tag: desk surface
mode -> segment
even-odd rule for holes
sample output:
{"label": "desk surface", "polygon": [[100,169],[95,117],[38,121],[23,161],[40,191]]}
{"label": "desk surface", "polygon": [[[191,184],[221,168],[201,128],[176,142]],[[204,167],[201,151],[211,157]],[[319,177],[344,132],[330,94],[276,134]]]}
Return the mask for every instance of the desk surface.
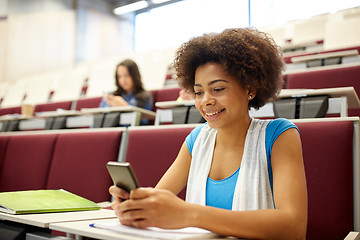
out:
{"label": "desk surface", "polygon": [[[341,87],[337,88],[333,88],[313,89],[282,89],[278,97],[279,98],[285,98],[297,96],[307,96],[324,95],[328,95],[333,98],[338,97],[343,97],[343,96],[347,97],[348,105],[349,108],[360,108],[360,101],[355,91],[354,87]],[[193,106],[196,102],[193,100],[189,100],[185,101],[172,101],[156,102],[155,105],[161,108],[171,108],[181,106]]]}
{"label": "desk surface", "polygon": [[35,116],[38,117],[52,117],[69,116],[81,115],[80,111],[74,110],[63,110],[61,111],[53,111],[39,112],[35,113]]}
{"label": "desk surface", "polygon": [[318,41],[306,41],[308,42],[296,43],[289,43],[281,46],[281,47],[284,51],[287,50],[295,49],[297,48],[306,47],[318,45],[322,45],[323,44],[319,44]]}
{"label": "desk surface", "polygon": [[103,209],[98,210],[81,211],[73,212],[68,212],[50,213],[28,214],[15,215],[3,213],[0,213],[0,219],[21,223],[39,227],[45,228],[49,227],[49,224],[54,223],[63,222],[76,221],[94,219],[104,219],[117,218],[113,210]]}
{"label": "desk surface", "polygon": [[349,108],[360,108],[360,101],[358,97],[354,88],[355,87],[340,87],[338,88],[333,88],[311,89],[282,89],[280,93],[278,98],[285,98],[297,96],[309,96],[324,95],[328,95],[333,98],[339,97],[343,97],[343,96],[347,97],[348,105]]}
{"label": "desk surface", "polygon": [[133,106],[121,106],[117,107],[113,107],[95,108],[84,108],[80,110],[80,111],[82,115],[87,114],[99,113],[116,112],[138,112],[142,114],[143,116],[144,117],[150,119],[154,119],[156,115],[156,113],[152,111],[147,110],[139,107]]}
{"label": "desk surface", "polygon": [[[53,230],[65,232],[78,235],[92,238],[108,240],[133,239],[138,240],[149,239],[149,237],[143,237],[122,233],[109,230],[101,229],[88,226],[94,223],[114,221],[119,221],[116,219],[110,220],[103,219],[101,220],[92,220],[72,222],[58,223],[50,224],[49,228]],[[221,239],[214,236],[218,236],[219,235],[213,234],[205,236],[200,236],[200,238],[205,239],[205,238],[209,239]],[[220,238],[223,239],[227,239],[225,238]],[[175,239],[175,235],[174,237],[173,239]],[[195,238],[190,238],[193,239]]]}
{"label": "desk surface", "polygon": [[[136,240],[143,239],[138,237],[119,233],[103,229],[102,229],[91,227],[88,225],[98,222],[107,222],[110,220],[108,219],[103,219],[101,220],[90,220],[73,222],[53,223],[50,224],[49,227],[52,230],[60,231],[82,236],[87,237],[98,239],[109,240],[132,239]],[[118,219],[113,220],[118,222]]]}

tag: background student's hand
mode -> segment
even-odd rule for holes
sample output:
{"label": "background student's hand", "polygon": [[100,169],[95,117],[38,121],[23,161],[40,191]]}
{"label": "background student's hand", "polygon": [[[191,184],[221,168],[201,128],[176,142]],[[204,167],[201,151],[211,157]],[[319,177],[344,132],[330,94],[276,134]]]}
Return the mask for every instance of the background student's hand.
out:
{"label": "background student's hand", "polygon": [[108,94],[106,98],[106,103],[111,106],[115,107],[116,106],[127,106],[128,104],[121,96],[117,96],[110,94]]}
{"label": "background student's hand", "polygon": [[158,227],[172,229],[186,227],[190,225],[191,211],[187,203],[168,190],[149,188],[137,188],[139,189],[132,190],[130,194],[130,199],[117,205],[114,209],[121,223],[125,225],[134,226],[139,228],[152,227]]}

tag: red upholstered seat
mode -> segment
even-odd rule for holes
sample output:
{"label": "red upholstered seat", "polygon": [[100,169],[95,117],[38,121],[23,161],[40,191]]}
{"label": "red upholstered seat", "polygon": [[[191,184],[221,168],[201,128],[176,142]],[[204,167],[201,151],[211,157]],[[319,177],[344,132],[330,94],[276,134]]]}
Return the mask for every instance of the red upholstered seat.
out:
{"label": "red upholstered seat", "polygon": [[[154,104],[157,102],[168,101],[176,101],[179,96],[180,88],[163,88],[165,89],[154,90],[152,91]],[[154,107],[154,111],[156,111],[156,109],[158,108]]]}
{"label": "red upholstered seat", "polygon": [[78,99],[76,105],[76,110],[81,110],[83,108],[98,108],[102,99],[102,97],[95,97],[91,98],[88,98]]}
{"label": "red upholstered seat", "polygon": [[307,240],[330,239],[344,239],[349,232],[353,230],[353,157],[352,153],[353,149],[353,145],[352,141],[353,135],[353,123],[349,121],[344,122],[329,122],[307,123],[296,123],[300,131],[302,141],[304,161],[308,188],[308,200],[309,204],[308,213],[308,221]]}
{"label": "red upholstered seat", "polygon": [[10,107],[8,108],[0,108],[0,116],[4,115],[13,114],[21,114],[21,107]]}
{"label": "red upholstered seat", "polygon": [[111,179],[106,168],[107,161],[116,161],[118,157],[121,136],[123,132],[115,131],[93,132],[71,133],[60,134],[57,141],[46,187],[48,189],[55,189],[62,188],[96,202],[110,201],[111,197],[107,189],[112,185]]}
{"label": "red upholstered seat", "polygon": [[157,99],[155,99],[159,102],[164,101],[172,101],[176,100],[179,96],[179,94],[180,88],[165,88],[157,91]]}
{"label": "red upholstered seat", "polygon": [[44,189],[52,156],[57,134],[45,134],[43,135],[32,135],[10,136],[8,140],[5,156],[0,175],[0,191],[32,190],[33,189]]}
{"label": "red upholstered seat", "polygon": [[38,112],[52,111],[56,111],[57,109],[70,110],[71,110],[72,101],[64,101],[60,102],[57,102],[41,104],[37,104],[35,107],[34,111],[35,113]]}
{"label": "red upholstered seat", "polygon": [[[1,169],[3,169],[2,165],[4,161],[7,147],[9,136],[4,136],[0,135],[0,175],[1,173]],[[1,182],[0,184],[1,186]]]}
{"label": "red upholstered seat", "polygon": [[[175,159],[186,137],[194,127],[173,128],[146,128],[130,130],[129,135],[126,157],[126,161],[131,163],[136,173],[141,186],[146,187],[154,187]],[[183,198],[185,198],[185,191],[183,191],[178,195]]]}
{"label": "red upholstered seat", "polygon": [[[342,87],[346,87],[353,86],[359,97],[360,95],[360,66],[352,66],[354,67],[337,68],[325,70],[306,72],[299,73],[289,74],[287,78],[287,87],[290,89],[302,89],[307,88],[312,89],[329,88]],[[349,116],[360,116],[360,109],[349,109]]]}

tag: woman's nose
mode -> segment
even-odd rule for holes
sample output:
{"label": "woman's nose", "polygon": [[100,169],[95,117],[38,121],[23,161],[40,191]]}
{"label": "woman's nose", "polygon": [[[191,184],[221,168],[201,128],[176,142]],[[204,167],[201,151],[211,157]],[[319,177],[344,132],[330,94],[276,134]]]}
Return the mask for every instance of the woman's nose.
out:
{"label": "woman's nose", "polygon": [[205,92],[202,99],[202,104],[205,105],[210,105],[214,104],[215,101],[213,100],[215,100],[212,95],[206,92]]}

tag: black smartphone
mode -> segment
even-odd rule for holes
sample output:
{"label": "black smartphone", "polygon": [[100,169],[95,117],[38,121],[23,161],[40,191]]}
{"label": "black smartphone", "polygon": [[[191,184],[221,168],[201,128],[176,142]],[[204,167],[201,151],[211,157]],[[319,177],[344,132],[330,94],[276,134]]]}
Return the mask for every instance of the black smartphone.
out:
{"label": "black smartphone", "polygon": [[140,187],[140,185],[132,168],[130,163],[128,162],[121,162],[109,161],[107,164],[107,168],[112,179],[115,185],[129,192],[133,189]]}

